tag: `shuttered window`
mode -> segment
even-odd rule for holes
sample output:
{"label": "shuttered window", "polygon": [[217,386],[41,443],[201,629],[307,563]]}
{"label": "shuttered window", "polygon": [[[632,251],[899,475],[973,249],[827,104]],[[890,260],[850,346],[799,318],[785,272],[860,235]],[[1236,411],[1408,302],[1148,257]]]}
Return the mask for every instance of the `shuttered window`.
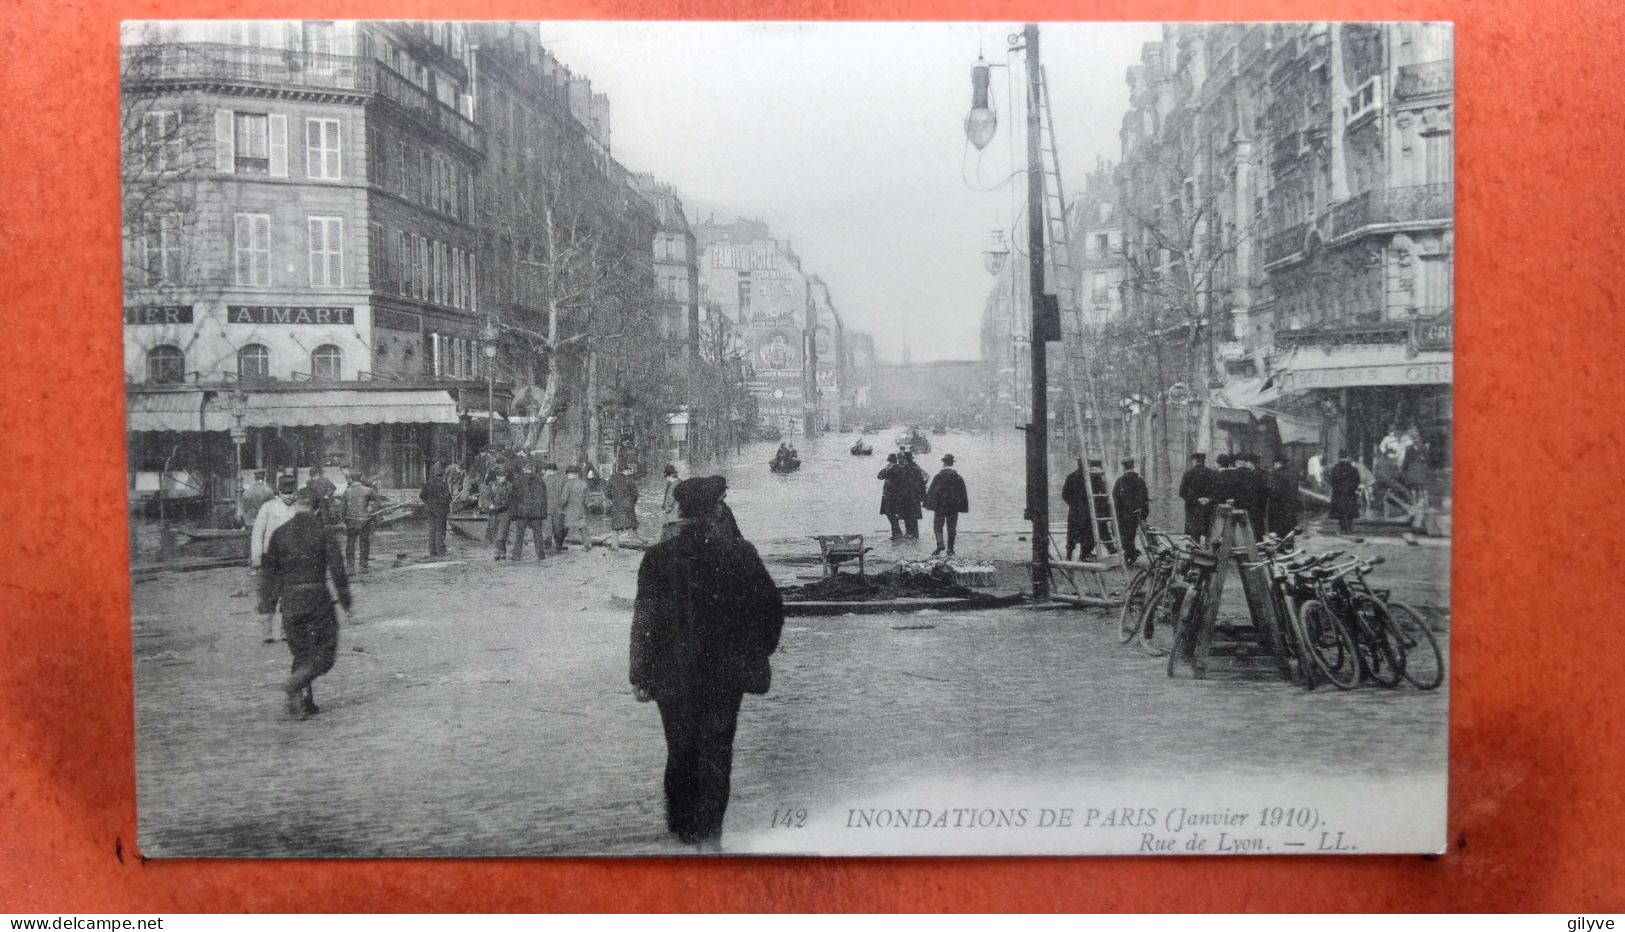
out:
{"label": "shuttered window", "polygon": [[331,217],[309,217],[308,221],[309,241],[309,276],[311,287],[343,287],[343,218]]}
{"label": "shuttered window", "polygon": [[234,283],[239,286],[270,286],[269,228],[270,214],[234,214],[234,244],[233,253]]}
{"label": "shuttered window", "polygon": [[341,180],[341,171],[340,121],[336,119],[312,119],[305,120],[307,176],[312,179],[323,180]]}
{"label": "shuttered window", "polygon": [[146,213],[143,218],[143,229],[141,247],[146,284],[152,286],[178,283],[181,275],[181,217],[180,213]]}

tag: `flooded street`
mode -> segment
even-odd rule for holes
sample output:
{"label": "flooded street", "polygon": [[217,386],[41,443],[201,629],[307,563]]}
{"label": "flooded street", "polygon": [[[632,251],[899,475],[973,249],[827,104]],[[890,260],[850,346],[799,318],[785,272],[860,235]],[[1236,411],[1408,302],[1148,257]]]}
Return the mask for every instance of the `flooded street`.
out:
{"label": "flooded street", "polygon": [[[285,645],[260,643],[250,600],[230,597],[240,570],[164,574],[134,587],[141,844],[148,855],[454,854],[675,853],[661,821],[659,780],[664,753],[656,710],[633,701],[627,682],[627,638],[638,553],[572,552],[536,561],[494,563],[485,547],[456,537],[445,562],[422,564],[422,530],[407,524],[378,535],[373,569],[356,583],[356,617],[343,629],[338,666],[317,686],[324,713],[307,723],[283,720],[277,686],[289,663]],[[768,831],[775,811],[793,804],[834,819],[843,805],[937,783],[976,788],[988,799],[1041,783],[1047,793],[1178,780],[1222,780],[1249,787],[1297,787],[1324,780],[1366,780],[1366,787],[1422,783],[1443,793],[1448,691],[1299,689],[1277,679],[1268,663],[1219,664],[1206,680],[1167,677],[1164,663],[1118,643],[1110,611],[1017,609],[789,618],[767,696],[748,696],[740,716],[728,832],[740,850],[796,850],[797,841]],[[782,581],[813,573],[811,533],[874,534],[880,560],[926,555],[930,540],[893,546],[878,511],[880,467],[894,431],[869,437],[877,456],[853,457],[846,451],[856,435],[831,434],[799,444],[804,468],[786,477],[768,472],[773,444],[758,444],[723,469],[740,523]],[[953,452],[971,490],[960,553],[1010,566],[1028,553],[1021,513],[1021,438],[949,433],[921,461],[932,472],[942,452]],[[1448,650],[1448,549],[1375,538],[1337,547],[1389,558],[1380,578],[1427,611]],[[651,530],[660,495],[651,483],[639,505]]]}

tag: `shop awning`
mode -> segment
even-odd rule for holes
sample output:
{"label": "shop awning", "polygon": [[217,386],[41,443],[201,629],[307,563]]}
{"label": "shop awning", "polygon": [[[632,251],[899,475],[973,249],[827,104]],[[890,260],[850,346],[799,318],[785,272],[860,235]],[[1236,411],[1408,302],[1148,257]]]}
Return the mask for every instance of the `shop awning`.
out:
{"label": "shop awning", "polygon": [[202,422],[200,415],[204,393],[199,391],[141,392],[129,391],[126,396],[127,430],[136,432],[149,431],[167,431],[194,432],[200,430]]}
{"label": "shop awning", "polygon": [[[458,411],[450,393],[443,389],[367,391],[348,389],[250,393],[242,426],[251,428],[358,425],[402,423],[407,424],[459,424]],[[236,422],[222,402],[216,402],[205,413],[205,430],[227,431]]]}
{"label": "shop awning", "polygon": [[1453,380],[1453,353],[1446,351],[1431,351],[1412,354],[1404,344],[1339,347],[1298,347],[1283,363],[1273,378],[1281,393],[1289,393],[1321,388],[1388,386],[1416,386],[1450,384]]}

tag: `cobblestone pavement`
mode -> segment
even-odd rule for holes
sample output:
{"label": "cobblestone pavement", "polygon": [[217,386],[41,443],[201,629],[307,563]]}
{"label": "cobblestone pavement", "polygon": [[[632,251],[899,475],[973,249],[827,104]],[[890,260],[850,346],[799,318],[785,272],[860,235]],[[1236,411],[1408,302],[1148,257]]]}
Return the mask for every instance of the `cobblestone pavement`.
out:
{"label": "cobblestone pavement", "polygon": [[[323,714],[303,723],[283,719],[278,685],[290,662],[285,644],[262,644],[251,598],[232,598],[241,570],[170,573],[134,586],[134,626],[140,841],[148,856],[407,856],[679,853],[664,834],[659,791],[664,752],[656,708],[634,702],[626,681],[627,632],[638,554],[573,551],[538,562],[493,562],[487,549],[456,538],[442,562],[391,564],[394,553],[423,552],[416,528],[398,526],[377,537],[373,570],[356,582],[356,615],[342,627],[339,663],[316,687]],[[995,611],[790,618],[775,662],[772,694],[745,699],[738,732],[729,837],[759,830],[778,807],[805,799],[856,799],[919,776],[962,781],[1093,781],[1209,774],[1245,777],[1286,773],[1397,778],[1444,772],[1447,690],[1301,690],[1279,681],[1265,667],[1220,667],[1207,680],[1168,679],[1162,664],[1116,643],[1115,618],[1102,611],[1017,609]],[[1448,649],[1448,546],[1409,547],[1389,538],[1338,547],[1390,557],[1380,577],[1411,603],[1430,607]],[[780,532],[744,482],[732,501],[782,580],[809,572],[805,537]],[[1019,555],[1020,528],[970,528],[960,549],[963,557]],[[880,561],[930,550],[881,542]]]}

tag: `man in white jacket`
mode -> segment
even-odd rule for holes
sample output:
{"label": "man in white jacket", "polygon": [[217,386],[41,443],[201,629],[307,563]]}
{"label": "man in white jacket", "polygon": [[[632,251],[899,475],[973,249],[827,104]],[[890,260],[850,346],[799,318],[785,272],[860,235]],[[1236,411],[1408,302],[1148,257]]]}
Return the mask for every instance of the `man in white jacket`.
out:
{"label": "man in white jacket", "polygon": [[[284,475],[278,477],[276,484],[277,496],[264,503],[255,516],[251,536],[251,570],[257,574],[272,534],[294,514],[298,484],[296,476]],[[264,642],[269,643],[282,639],[280,620],[277,612],[264,616]]]}

